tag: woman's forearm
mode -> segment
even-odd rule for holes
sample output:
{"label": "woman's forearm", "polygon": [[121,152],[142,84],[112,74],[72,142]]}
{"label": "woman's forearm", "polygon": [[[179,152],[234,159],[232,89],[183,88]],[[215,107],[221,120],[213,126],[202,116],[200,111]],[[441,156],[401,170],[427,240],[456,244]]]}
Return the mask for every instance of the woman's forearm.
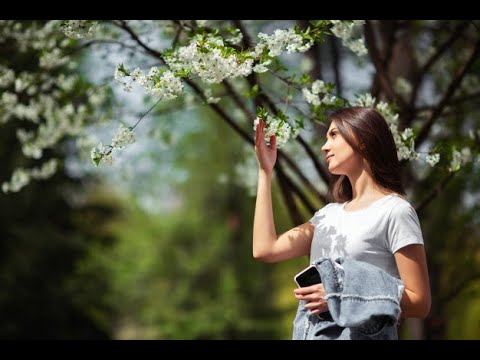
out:
{"label": "woman's forearm", "polygon": [[253,231],[253,258],[260,259],[267,257],[271,252],[277,238],[276,229],[275,230],[271,194],[271,187],[272,173],[268,173],[259,169],[257,194],[254,218]]}
{"label": "woman's forearm", "polygon": [[421,296],[405,288],[403,294],[401,301],[401,317],[406,318],[420,318],[422,319],[427,317],[429,313],[430,309],[431,301],[424,296]]}

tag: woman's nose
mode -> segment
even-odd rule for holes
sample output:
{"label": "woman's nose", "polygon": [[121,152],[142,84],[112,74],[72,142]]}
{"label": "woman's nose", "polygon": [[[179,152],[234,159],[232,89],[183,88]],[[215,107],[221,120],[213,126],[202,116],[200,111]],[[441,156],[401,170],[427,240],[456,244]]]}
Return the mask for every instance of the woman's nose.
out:
{"label": "woman's nose", "polygon": [[322,146],[321,150],[326,153],[329,151],[328,141]]}

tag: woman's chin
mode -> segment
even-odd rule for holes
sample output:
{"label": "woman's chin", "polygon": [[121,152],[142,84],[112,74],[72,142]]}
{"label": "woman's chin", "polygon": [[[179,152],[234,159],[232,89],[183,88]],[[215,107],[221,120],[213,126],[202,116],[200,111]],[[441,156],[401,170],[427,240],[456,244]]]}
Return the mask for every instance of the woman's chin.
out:
{"label": "woman's chin", "polygon": [[328,168],[329,172],[333,175],[343,175],[346,174],[333,166],[329,166]]}
{"label": "woman's chin", "polygon": [[335,166],[331,165],[332,164],[327,164],[327,169],[328,167],[329,172],[335,175],[336,175]]}

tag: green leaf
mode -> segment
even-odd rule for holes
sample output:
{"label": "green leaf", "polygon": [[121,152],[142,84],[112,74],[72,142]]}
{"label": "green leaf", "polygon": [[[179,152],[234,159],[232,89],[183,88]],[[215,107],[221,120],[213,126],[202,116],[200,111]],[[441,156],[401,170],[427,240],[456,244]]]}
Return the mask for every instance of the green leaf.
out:
{"label": "green leaf", "polygon": [[301,84],[306,85],[304,84],[309,84],[311,81],[310,75],[308,74],[302,74],[302,76],[300,80]]}
{"label": "green leaf", "polygon": [[99,164],[102,158],[102,156],[95,156],[92,160],[96,167],[98,167]]}
{"label": "green leaf", "polygon": [[118,66],[118,70],[123,73],[127,76],[130,76],[130,72],[124,67],[123,63],[119,65]]}
{"label": "green leaf", "polygon": [[259,93],[259,88],[258,84],[255,84],[251,89],[251,90],[244,93],[244,97],[245,96],[249,98],[255,98]]}
{"label": "green leaf", "polygon": [[259,117],[261,119],[266,120],[269,114],[263,107],[258,106],[257,109],[257,117]]}

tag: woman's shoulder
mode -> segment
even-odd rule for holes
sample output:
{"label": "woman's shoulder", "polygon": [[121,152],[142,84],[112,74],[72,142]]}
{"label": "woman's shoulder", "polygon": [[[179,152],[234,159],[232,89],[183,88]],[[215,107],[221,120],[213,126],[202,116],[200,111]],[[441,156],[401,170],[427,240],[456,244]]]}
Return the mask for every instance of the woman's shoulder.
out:
{"label": "woman's shoulder", "polygon": [[391,216],[400,216],[411,213],[415,213],[416,212],[414,208],[406,196],[403,196],[398,194],[392,193],[388,202],[389,207],[391,211]]}
{"label": "woman's shoulder", "polygon": [[392,194],[389,194],[392,201],[392,204],[398,205],[399,204],[403,204],[404,206],[409,205],[411,205],[406,196],[404,195],[399,194],[395,193],[390,193]]}
{"label": "woman's shoulder", "polygon": [[323,215],[334,216],[338,216],[338,213],[342,205],[342,203],[338,202],[331,202],[327,204],[321,209]]}
{"label": "woman's shoulder", "polygon": [[342,203],[335,202],[331,202],[326,204],[318,210],[315,214],[318,215],[326,213],[331,211],[336,207],[340,206],[341,204]]}
{"label": "woman's shoulder", "polygon": [[319,210],[315,212],[311,219],[309,221],[315,225],[315,226],[321,222],[329,221],[326,219],[330,219],[332,215],[332,211],[335,207],[335,206],[340,204],[338,203],[332,202],[334,203],[329,203],[320,208]]}
{"label": "woman's shoulder", "polygon": [[326,204],[322,209],[326,211],[330,210],[334,208],[342,205],[342,203],[338,202],[329,202],[331,203]]}

